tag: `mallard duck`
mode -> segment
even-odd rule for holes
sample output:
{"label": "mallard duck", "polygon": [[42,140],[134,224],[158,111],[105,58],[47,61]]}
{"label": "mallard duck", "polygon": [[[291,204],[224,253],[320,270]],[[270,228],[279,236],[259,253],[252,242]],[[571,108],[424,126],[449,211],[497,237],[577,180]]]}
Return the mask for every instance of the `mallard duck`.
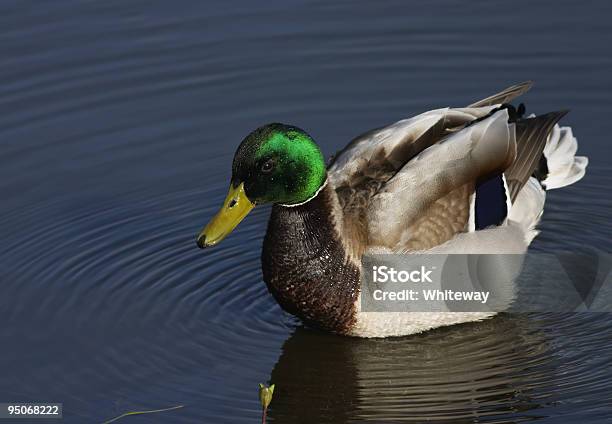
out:
{"label": "mallard duck", "polygon": [[216,245],[230,233],[255,205],[273,203],[262,252],[263,277],[270,292],[282,307],[308,325],[345,335],[375,337],[408,335],[437,327],[488,318],[492,313],[427,312],[421,313],[374,313],[360,311],[361,256],[368,252],[491,252],[503,245],[503,251],[524,252],[537,233],[536,227],[543,211],[546,190],[567,186],[583,178],[588,161],[586,157],[576,157],[577,142],[570,128],[556,124],[567,111],[552,112],[539,116],[524,116],[525,106],[514,107],[509,103],[530,88],[532,82],[524,82],[465,107],[436,109],[363,134],[352,141],[326,164],[322,152],[310,135],[296,126],[274,123],[257,128],[242,141],[234,155],[229,192],[220,210],[197,237],[197,245],[202,248]]}

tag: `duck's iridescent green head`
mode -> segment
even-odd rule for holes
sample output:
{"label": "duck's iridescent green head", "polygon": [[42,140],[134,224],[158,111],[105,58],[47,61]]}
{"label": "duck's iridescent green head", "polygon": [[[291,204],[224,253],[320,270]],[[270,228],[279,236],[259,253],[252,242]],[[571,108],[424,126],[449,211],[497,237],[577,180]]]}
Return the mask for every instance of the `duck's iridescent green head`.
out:
{"label": "duck's iridescent green head", "polygon": [[310,136],[302,130],[296,127],[280,124],[270,124],[259,128],[248,135],[240,145],[234,157],[232,169],[232,186],[237,187],[240,183],[244,183],[245,194],[254,203],[270,203],[293,204],[303,202],[312,196],[324,182],[326,173],[324,158],[319,148]]}
{"label": "duck's iridescent green head", "polygon": [[215,245],[231,232],[256,204],[273,203],[292,205],[306,201],[316,194],[325,181],[326,175],[325,161],[319,148],[309,135],[297,127],[276,123],[263,126],[250,133],[242,142],[235,153],[232,168],[232,176],[229,193],[221,209],[198,236],[198,246],[205,247]]}

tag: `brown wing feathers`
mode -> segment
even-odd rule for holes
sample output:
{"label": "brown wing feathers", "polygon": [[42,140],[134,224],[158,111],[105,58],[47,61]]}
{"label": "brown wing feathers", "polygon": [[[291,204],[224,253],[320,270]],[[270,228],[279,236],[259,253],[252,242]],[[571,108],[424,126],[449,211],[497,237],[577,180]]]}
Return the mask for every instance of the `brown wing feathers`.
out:
{"label": "brown wing feathers", "polygon": [[508,186],[510,198],[514,202],[520,190],[533,174],[541,160],[548,137],[554,126],[569,111],[563,110],[535,117],[518,119],[515,123],[516,135],[517,153],[516,158],[513,163],[504,173]]}

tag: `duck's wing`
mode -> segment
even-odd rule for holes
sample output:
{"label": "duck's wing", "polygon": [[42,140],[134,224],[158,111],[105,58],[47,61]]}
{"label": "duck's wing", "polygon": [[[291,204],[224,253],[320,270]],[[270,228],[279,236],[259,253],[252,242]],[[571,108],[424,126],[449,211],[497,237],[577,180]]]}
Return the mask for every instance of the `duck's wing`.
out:
{"label": "duck's wing", "polygon": [[375,194],[414,157],[424,150],[437,143],[449,134],[462,128],[467,124],[490,113],[493,107],[481,107],[483,108],[440,109],[427,112],[380,129],[371,131],[355,139],[335,157],[328,168],[328,180],[336,192],[342,212],[346,239],[351,241],[354,246],[353,250],[358,257],[367,245],[368,205]]}
{"label": "duck's wing", "polygon": [[411,246],[414,250],[421,250],[446,241],[455,234],[465,229],[470,214],[470,197],[477,181],[502,172],[512,164],[516,155],[516,136],[513,125],[508,124],[509,113],[504,109],[453,134],[422,152],[411,160],[382,187],[370,200],[368,208],[368,244],[395,247],[409,244],[415,239],[425,243]]}
{"label": "duck's wing", "polygon": [[488,116],[446,137],[438,143],[428,148],[411,160],[383,186],[370,200],[368,207],[368,244],[381,245],[400,250],[424,250],[448,241],[459,233],[501,224],[507,216],[511,203],[537,167],[548,136],[554,125],[566,112],[557,112],[533,118],[522,118],[514,122],[509,116],[507,109],[499,109]]}
{"label": "duck's wing", "polygon": [[445,137],[477,119],[485,117],[494,107],[477,108],[446,108],[429,111],[409,119],[402,120],[380,129],[370,131],[356,138],[335,156],[328,168],[328,177],[332,186],[336,189],[342,208],[349,211],[361,205],[401,169],[409,161],[422,151],[440,141]]}

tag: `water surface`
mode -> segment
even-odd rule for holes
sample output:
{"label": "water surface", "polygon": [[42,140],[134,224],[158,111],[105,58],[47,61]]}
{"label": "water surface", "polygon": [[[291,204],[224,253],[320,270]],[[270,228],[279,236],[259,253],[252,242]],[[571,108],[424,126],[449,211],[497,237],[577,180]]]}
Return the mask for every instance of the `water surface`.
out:
{"label": "water surface", "polygon": [[202,252],[195,247],[195,235],[224,198],[234,148],[251,129],[274,120],[306,128],[329,155],[363,131],[436,107],[465,105],[521,80],[534,79],[537,85],[524,99],[530,112],[572,108],[564,123],[571,125],[591,163],[586,178],[576,186],[550,193],[535,251],[573,250],[589,245],[610,253],[612,162],[610,144],[612,45],[612,3],[564,1],[517,2],[440,0],[418,4],[400,1],[371,2],[283,1],[254,2],[32,1],[19,0],[0,3],[0,136],[1,260],[0,333],[0,401],[63,401],[66,423],[100,422],[127,411],[185,405],[182,410],[125,419],[127,423],[258,423],[257,382],[277,383],[270,423],[451,422],[603,422],[612,415],[612,317],[607,313],[502,315],[488,321],[441,329],[412,337],[378,340],[354,340],[308,330],[278,308],[261,279],[259,256],[269,208],[258,208],[219,248]]}

